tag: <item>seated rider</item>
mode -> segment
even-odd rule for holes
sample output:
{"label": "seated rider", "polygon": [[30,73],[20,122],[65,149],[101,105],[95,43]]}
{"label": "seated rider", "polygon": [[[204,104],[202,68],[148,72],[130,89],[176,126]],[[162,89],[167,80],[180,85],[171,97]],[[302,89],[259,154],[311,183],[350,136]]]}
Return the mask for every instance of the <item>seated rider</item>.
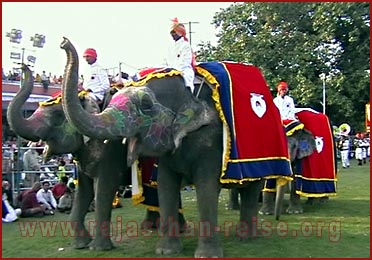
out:
{"label": "seated rider", "polygon": [[273,100],[275,104],[279,110],[282,121],[284,125],[286,125],[291,122],[293,121],[297,121],[297,119],[295,115],[295,110],[294,99],[287,94],[288,92],[288,84],[284,81],[280,81],[277,87],[278,94]]}
{"label": "seated rider", "polygon": [[195,60],[195,56],[193,52],[190,44],[186,36],[186,30],[183,24],[179,22],[177,18],[175,18],[171,21],[173,22],[170,32],[172,38],[174,42],[173,48],[170,49],[168,55],[167,59],[167,63],[168,67],[176,69],[182,72],[186,87],[190,88],[192,94],[194,90],[194,81],[195,75],[194,68],[196,64]]}

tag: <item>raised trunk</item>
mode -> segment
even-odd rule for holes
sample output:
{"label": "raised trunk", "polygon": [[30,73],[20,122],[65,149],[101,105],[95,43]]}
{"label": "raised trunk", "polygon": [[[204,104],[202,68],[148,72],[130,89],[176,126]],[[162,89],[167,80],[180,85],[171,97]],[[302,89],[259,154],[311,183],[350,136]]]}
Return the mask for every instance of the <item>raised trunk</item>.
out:
{"label": "raised trunk", "polygon": [[35,121],[39,121],[37,117],[36,118],[32,116],[27,119],[23,117],[23,112],[22,107],[31,94],[33,89],[33,80],[31,70],[26,65],[22,65],[22,69],[24,73],[24,78],[22,82],[21,88],[13,99],[8,106],[7,117],[8,122],[12,130],[18,135],[28,140],[37,141],[44,138],[40,134],[35,126],[38,125]]}
{"label": "raised trunk", "polygon": [[119,120],[119,118],[123,118],[120,114],[120,110],[113,108],[108,108],[103,113],[97,114],[92,114],[86,111],[81,104],[78,95],[78,79],[79,75],[78,70],[79,62],[76,50],[70,41],[66,37],[61,44],[61,48],[65,50],[67,55],[67,63],[65,69],[64,79],[62,86],[62,105],[67,118],[72,125],[81,133],[92,138],[103,139],[116,139],[127,135],[126,130],[130,124],[124,120]]}

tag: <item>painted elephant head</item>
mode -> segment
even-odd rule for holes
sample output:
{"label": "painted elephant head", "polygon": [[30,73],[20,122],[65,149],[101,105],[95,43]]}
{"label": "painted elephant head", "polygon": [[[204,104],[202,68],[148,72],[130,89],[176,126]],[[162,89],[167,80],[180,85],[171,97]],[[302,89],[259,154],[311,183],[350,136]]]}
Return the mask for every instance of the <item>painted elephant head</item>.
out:
{"label": "painted elephant head", "polygon": [[[99,139],[111,139],[128,138],[128,164],[130,165],[137,159],[139,154],[150,156],[159,156],[167,152],[174,151],[179,145],[182,139],[187,133],[195,130],[210,122],[207,106],[194,98],[189,90],[185,88],[184,81],[181,76],[176,76],[152,79],[140,87],[130,87],[124,88],[115,94],[105,110],[98,114],[87,113],[80,104],[77,93],[78,71],[78,56],[74,47],[68,39],[64,38],[61,46],[67,53],[67,63],[65,73],[65,79],[63,83],[63,107],[68,119],[82,134]],[[162,93],[155,96],[154,92]]]}
{"label": "painted elephant head", "polygon": [[12,130],[18,135],[28,140],[35,141],[39,141],[40,139],[46,142],[46,150],[44,154],[44,159],[48,158],[51,155],[61,154],[73,152],[80,148],[83,141],[82,137],[70,123],[67,120],[64,114],[61,104],[56,104],[49,106],[39,106],[35,112],[28,118],[24,118],[22,107],[32,92],[34,84],[32,74],[28,66],[24,65],[23,64],[22,69],[24,73],[24,79],[21,88],[9,105],[7,113],[7,119]]}
{"label": "painted elephant head", "polygon": [[291,162],[304,158],[311,155],[316,149],[316,145],[314,137],[311,132],[305,129],[300,130],[302,131],[295,131],[292,135],[288,136],[287,137],[288,143],[288,147],[290,155]]}

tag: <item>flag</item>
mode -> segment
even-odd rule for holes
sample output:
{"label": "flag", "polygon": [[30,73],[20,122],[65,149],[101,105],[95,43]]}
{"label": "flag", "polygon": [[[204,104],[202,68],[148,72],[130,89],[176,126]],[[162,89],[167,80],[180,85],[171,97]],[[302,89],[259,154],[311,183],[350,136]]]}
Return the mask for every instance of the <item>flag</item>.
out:
{"label": "flag", "polygon": [[21,59],[21,53],[13,52],[11,52],[11,54],[10,58],[13,59]]}

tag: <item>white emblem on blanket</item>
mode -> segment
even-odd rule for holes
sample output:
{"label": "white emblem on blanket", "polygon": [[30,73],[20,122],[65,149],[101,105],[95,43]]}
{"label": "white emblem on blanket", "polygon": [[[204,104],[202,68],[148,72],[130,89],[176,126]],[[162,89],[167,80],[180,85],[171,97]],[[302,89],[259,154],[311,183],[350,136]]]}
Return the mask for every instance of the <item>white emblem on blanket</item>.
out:
{"label": "white emblem on blanket", "polygon": [[251,106],[253,110],[259,118],[262,118],[266,111],[266,103],[263,98],[263,95],[255,93],[251,93],[251,97],[250,102],[251,100]]}
{"label": "white emblem on blanket", "polygon": [[320,153],[322,152],[324,143],[323,141],[323,137],[317,136],[315,138],[317,152]]}

